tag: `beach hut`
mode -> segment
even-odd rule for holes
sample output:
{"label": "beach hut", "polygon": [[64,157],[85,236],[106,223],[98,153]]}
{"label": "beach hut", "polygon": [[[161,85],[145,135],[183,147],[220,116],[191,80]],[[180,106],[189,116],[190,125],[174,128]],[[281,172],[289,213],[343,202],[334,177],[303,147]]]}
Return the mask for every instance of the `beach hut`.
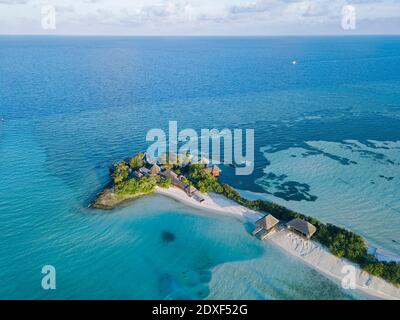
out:
{"label": "beach hut", "polygon": [[161,168],[156,164],[155,164],[151,167],[150,172],[150,174],[155,175],[159,174],[161,172]]}
{"label": "beach hut", "polygon": [[169,169],[166,170],[162,172],[161,173],[162,176],[166,178],[170,178],[172,180],[177,180],[179,181],[178,175],[176,173]]}
{"label": "beach hut", "polygon": [[279,222],[280,221],[273,216],[269,214],[256,222],[256,227],[253,232],[253,236],[256,236],[262,240],[266,239],[267,236],[272,233],[276,231],[276,227]]}
{"label": "beach hut", "polygon": [[214,165],[211,170],[211,174],[215,177],[219,177],[221,171],[220,168],[216,165]]}
{"label": "beach hut", "polygon": [[289,230],[307,239],[309,239],[314,235],[317,230],[315,226],[308,222],[304,220],[297,218],[288,223],[287,226]]}

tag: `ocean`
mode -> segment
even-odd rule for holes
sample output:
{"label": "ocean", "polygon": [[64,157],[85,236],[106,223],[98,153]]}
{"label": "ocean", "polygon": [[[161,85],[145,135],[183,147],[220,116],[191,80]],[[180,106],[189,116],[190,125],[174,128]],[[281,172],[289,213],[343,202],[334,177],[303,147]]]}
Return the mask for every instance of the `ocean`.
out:
{"label": "ocean", "polygon": [[[327,222],[348,228],[364,236],[370,246],[400,254],[400,74],[400,37],[270,37],[236,38],[54,37],[2,36],[0,43],[0,299],[364,299],[359,292],[349,291],[268,243],[254,239],[244,225],[234,218],[197,211],[160,196],[148,196],[110,212],[87,209],[89,203],[108,181],[108,169],[111,163],[146,149],[145,133],[152,128],[168,128],[168,120],[177,120],[179,128],[255,129],[255,170],[252,175],[238,178],[229,166],[222,166],[222,179],[248,195],[269,199]],[[41,286],[43,265],[53,265],[57,272],[57,290],[45,291]]]}

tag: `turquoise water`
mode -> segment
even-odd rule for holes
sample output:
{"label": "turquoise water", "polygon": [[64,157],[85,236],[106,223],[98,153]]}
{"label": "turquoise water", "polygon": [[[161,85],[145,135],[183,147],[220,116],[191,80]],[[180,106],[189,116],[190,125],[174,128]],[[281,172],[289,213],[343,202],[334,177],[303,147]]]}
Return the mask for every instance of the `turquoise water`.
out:
{"label": "turquoise water", "polygon": [[[398,210],[400,115],[400,37],[323,38],[199,38],[147,38],[0,37],[0,119],[0,197],[0,298],[83,298],[170,299],[174,298],[327,299],[365,298],[357,293],[345,292],[335,283],[270,245],[253,239],[242,223],[230,217],[207,215],[161,197],[148,197],[112,212],[98,212],[87,208],[88,203],[107,181],[109,164],[146,148],[145,135],[149,128],[167,127],[169,120],[177,120],[180,128],[254,128],[256,133],[256,170],[252,176],[237,180],[228,167],[223,169],[222,179],[241,189],[256,192],[327,221],[346,226],[362,234],[373,244],[399,253],[400,220]],[[57,272],[57,290],[49,292],[41,289],[41,267],[48,264],[55,265]],[[377,221],[378,227],[370,223],[372,217]],[[301,63],[294,67],[291,63],[295,59]]]}
{"label": "turquoise water", "polygon": [[[79,191],[73,190],[60,179],[47,173],[45,152],[31,136],[29,131],[21,132],[11,120],[3,129],[4,139],[1,146],[0,167],[3,182],[0,190],[2,214],[1,219],[1,298],[36,299],[248,299],[333,299],[351,299],[357,297],[356,293],[345,292],[338,286],[301,263],[274,248],[255,239],[249,234],[242,222],[231,217],[195,211],[164,197],[150,196],[112,212],[95,211],[84,207],[81,202],[79,192],[99,183],[92,175],[85,178]],[[55,265],[57,273],[57,290],[49,292],[41,289],[41,267],[48,264]],[[10,170],[10,163],[19,163],[15,169]]]}

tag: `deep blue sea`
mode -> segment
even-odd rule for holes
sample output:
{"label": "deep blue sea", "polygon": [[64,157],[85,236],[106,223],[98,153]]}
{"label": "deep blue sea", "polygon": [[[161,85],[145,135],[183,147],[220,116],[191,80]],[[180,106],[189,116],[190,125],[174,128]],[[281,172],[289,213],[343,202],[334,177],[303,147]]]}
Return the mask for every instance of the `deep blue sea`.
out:
{"label": "deep blue sea", "polygon": [[[69,37],[8,37],[0,37],[0,298],[19,299],[352,299],[366,298],[356,292],[346,291],[337,284],[269,244],[254,239],[242,223],[234,218],[199,212],[160,196],[149,196],[111,212],[104,212],[87,209],[88,204],[107,182],[109,164],[146,149],[145,135],[150,128],[168,128],[168,120],[177,120],[179,128],[255,129],[255,170],[252,176],[237,178],[230,167],[223,167],[222,179],[251,196],[269,199],[318,218],[351,229],[364,236],[371,246],[400,255],[400,37],[316,37],[194,38]],[[57,270],[57,290],[46,291],[41,288],[41,267],[52,264]],[[166,240],[163,236],[166,232],[173,235]]]}

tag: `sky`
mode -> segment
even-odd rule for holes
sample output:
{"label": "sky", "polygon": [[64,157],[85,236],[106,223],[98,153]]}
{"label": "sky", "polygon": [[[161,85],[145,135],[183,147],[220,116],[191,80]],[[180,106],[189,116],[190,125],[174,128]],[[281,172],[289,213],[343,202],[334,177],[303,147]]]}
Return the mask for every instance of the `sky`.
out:
{"label": "sky", "polygon": [[43,34],[66,35],[177,35],[181,36],[192,35],[307,35],[400,34],[400,0],[200,0],[0,0],[0,34]]}

